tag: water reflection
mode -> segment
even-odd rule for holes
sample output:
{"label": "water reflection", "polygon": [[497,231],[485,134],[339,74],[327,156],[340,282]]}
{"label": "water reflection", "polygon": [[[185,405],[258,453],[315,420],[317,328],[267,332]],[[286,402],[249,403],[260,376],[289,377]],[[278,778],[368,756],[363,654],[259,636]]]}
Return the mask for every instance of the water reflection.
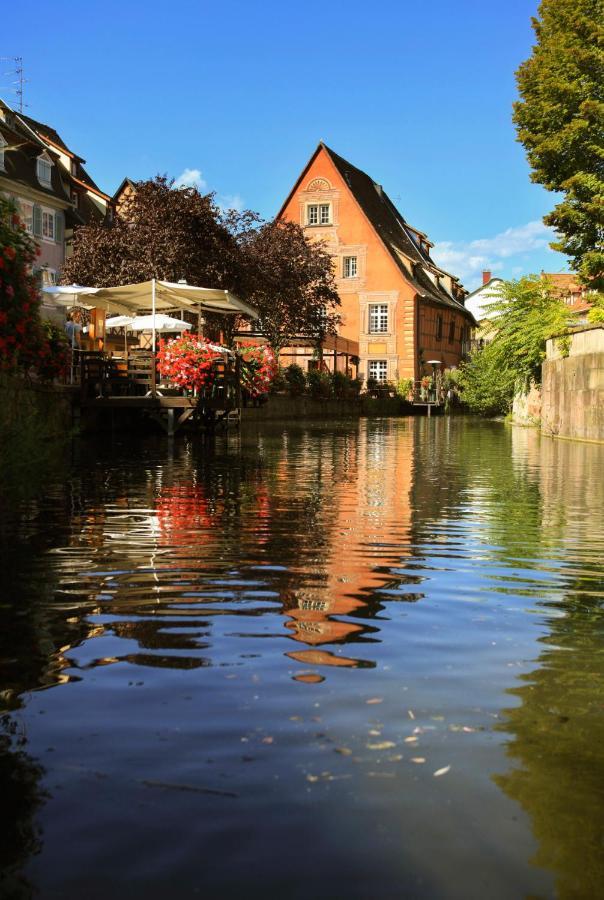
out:
{"label": "water reflection", "polygon": [[[388,565],[401,562],[409,535],[414,428],[399,429],[396,451],[386,454],[384,438],[393,423],[384,423],[371,429],[305,430],[292,439],[288,432],[260,435],[248,444],[222,445],[211,456],[192,446],[181,447],[169,466],[159,465],[123,476],[119,468],[110,472],[102,502],[96,505],[87,499],[83,515],[75,517],[72,542],[56,549],[58,582],[56,605],[88,607],[88,621],[95,624],[96,647],[111,646],[112,651],[90,658],[71,654],[74,669],[125,661],[143,665],[190,667],[211,664],[212,632],[219,617],[250,619],[270,617],[274,637],[284,635],[311,648],[330,644],[330,649],[300,657],[317,665],[375,665],[375,659],[338,654],[339,644],[374,642],[378,629],[371,623],[382,608],[380,592],[407,601],[422,596],[409,588],[423,580]],[[125,653],[108,637],[135,640],[146,653]],[[301,651],[290,651],[289,658],[299,659]],[[95,493],[95,484],[81,487]]]}
{"label": "water reflection", "polygon": [[550,441],[539,443],[531,432],[516,435],[515,458],[532,471],[540,489],[542,538],[545,544],[568,547],[564,556],[565,588],[561,595],[539,601],[546,611],[544,623],[548,631],[538,640],[542,648],[534,668],[518,677],[519,684],[507,692],[519,702],[517,706],[505,709],[501,730],[512,735],[506,750],[515,767],[494,779],[530,815],[538,847],[533,862],[556,873],[556,896],[567,898],[598,896],[604,883],[604,817],[604,715],[604,552],[601,480],[604,463],[604,448]]}
{"label": "water reflection", "polygon": [[[75,897],[101,856],[118,858],[128,879],[127,841],[140,830],[167,855],[162,872],[177,872],[184,891],[195,885],[198,848],[239,847],[241,873],[250,866],[278,892],[286,889],[286,875],[274,861],[303,833],[315,865],[306,888],[319,898],[337,869],[338,893],[454,897],[548,894],[554,872],[561,896],[590,896],[603,874],[596,850],[602,836],[597,806],[602,800],[601,650],[604,525],[600,479],[604,448],[542,440],[533,431],[486,423],[415,420],[252,430],[205,445],[157,442],[88,448],[75,468],[37,500],[24,502],[12,519],[0,516],[3,541],[0,655],[5,744],[0,743],[0,769],[23,785],[22,834],[1,862],[14,875],[28,855],[43,851],[27,869],[34,881]],[[70,875],[53,864],[82,827],[94,835]],[[140,897],[155,898],[169,890],[147,852]],[[231,889],[246,887],[231,857],[228,867],[203,882],[211,892],[226,878]],[[194,806],[227,797],[247,799],[234,815],[219,807]],[[116,823],[115,798],[133,812]],[[74,808],[83,789],[91,799],[90,810]],[[101,874],[92,899],[110,887]],[[161,800],[149,799],[148,785],[161,788]],[[46,825],[41,845],[38,821]]]}

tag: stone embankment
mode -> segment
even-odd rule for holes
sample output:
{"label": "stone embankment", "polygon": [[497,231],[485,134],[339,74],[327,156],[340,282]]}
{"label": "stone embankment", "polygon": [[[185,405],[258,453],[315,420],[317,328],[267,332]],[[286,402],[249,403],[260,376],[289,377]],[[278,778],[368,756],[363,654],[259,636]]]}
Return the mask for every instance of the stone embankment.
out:
{"label": "stone embankment", "polygon": [[569,337],[568,355],[562,351],[556,338],[548,340],[546,357],[542,369],[541,428],[543,433],[560,437],[604,442],[604,325],[594,325],[573,331]]}

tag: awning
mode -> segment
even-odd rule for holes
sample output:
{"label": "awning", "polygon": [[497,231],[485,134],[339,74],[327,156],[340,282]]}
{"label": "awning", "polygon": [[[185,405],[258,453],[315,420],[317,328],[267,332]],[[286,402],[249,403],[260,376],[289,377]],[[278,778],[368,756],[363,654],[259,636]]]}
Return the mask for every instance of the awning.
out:
{"label": "awning", "polygon": [[[157,310],[180,309],[218,313],[224,315],[243,315],[255,320],[259,317],[258,311],[226,290],[199,287],[185,284],[152,280],[147,282],[97,289],[94,299],[97,304],[108,309],[115,309],[121,312],[136,312],[153,308]],[[153,303],[153,284],[155,284],[155,303]]]}
{"label": "awning", "polygon": [[[181,309],[196,312],[211,312],[223,315],[243,315],[255,321],[260,316],[256,309],[238,298],[229,291],[154,280],[150,280],[142,283],[124,285],[107,288],[94,288],[78,286],[56,286],[44,288],[43,292],[62,305],[81,305],[87,308],[98,307],[110,312],[126,314],[136,314],[142,311],[153,310]],[[87,294],[85,302],[80,298]]]}

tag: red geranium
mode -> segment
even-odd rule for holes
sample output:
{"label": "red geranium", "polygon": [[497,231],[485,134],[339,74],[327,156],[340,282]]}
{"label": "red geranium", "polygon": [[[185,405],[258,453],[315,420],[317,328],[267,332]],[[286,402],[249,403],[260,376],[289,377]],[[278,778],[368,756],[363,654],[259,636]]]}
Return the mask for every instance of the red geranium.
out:
{"label": "red geranium", "polygon": [[241,380],[242,386],[251,397],[257,397],[268,392],[277,371],[277,362],[274,354],[270,347],[249,344],[241,346],[239,351],[241,359]]}
{"label": "red geranium", "polygon": [[202,390],[212,385],[216,376],[216,363],[222,359],[221,353],[211,348],[210,343],[203,338],[190,335],[184,335],[179,338],[167,342],[160,340],[160,349],[157,355],[158,369],[162,376],[172,383],[182,388]]}

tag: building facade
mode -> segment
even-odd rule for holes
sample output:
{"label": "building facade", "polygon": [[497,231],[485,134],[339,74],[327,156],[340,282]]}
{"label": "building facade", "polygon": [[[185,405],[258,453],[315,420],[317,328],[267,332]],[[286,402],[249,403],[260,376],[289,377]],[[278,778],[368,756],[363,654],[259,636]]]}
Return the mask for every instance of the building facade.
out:
{"label": "building facade", "polygon": [[14,201],[28,232],[35,238],[40,252],[38,262],[41,282],[45,287],[58,283],[62,266],[69,252],[74,227],[95,222],[102,223],[113,216],[113,206],[111,198],[100,190],[84,168],[85,159],[72,152],[54,129],[10,108],[7,104],[0,100],[0,192]]}
{"label": "building facade", "polygon": [[278,218],[299,224],[310,238],[324,241],[334,260],[337,287],[341,302],[340,335],[359,343],[359,375],[382,382],[408,378],[417,379],[433,371],[432,363],[437,360],[443,368],[457,366],[469,348],[473,316],[463,305],[466,292],[457,278],[441,269],[430,257],[431,243],[425,234],[407,223],[379,184],[321,142],[279,211]]}

